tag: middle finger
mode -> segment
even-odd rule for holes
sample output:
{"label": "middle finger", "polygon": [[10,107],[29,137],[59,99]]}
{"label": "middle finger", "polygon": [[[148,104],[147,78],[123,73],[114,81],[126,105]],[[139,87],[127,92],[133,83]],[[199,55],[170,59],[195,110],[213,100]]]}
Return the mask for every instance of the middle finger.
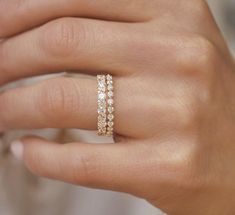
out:
{"label": "middle finger", "polygon": [[45,0],[0,0],[0,37],[6,37],[23,31],[42,24],[54,19],[62,17],[84,17],[95,18],[105,20],[134,22],[139,21],[143,21],[150,18],[152,14],[156,12],[153,8],[154,1],[134,0],[136,1],[124,0],[101,0],[97,1],[85,0],[49,0],[51,1]]}
{"label": "middle finger", "polygon": [[43,26],[0,42],[0,71],[2,75],[0,81],[1,84],[18,79],[30,76],[66,70],[81,70],[96,73],[100,71],[117,75],[121,71],[124,75],[127,59],[126,61],[128,43],[130,43],[133,35],[129,29],[131,24],[123,24],[104,21],[74,18],[63,18],[49,23]]}

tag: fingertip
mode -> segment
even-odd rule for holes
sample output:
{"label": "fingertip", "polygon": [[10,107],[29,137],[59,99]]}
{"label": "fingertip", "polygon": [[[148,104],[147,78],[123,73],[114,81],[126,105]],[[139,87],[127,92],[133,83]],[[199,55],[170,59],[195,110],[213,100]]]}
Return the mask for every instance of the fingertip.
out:
{"label": "fingertip", "polygon": [[11,152],[16,159],[22,161],[20,160],[24,160],[23,159],[24,146],[22,142],[23,141],[18,140],[16,140],[12,142],[10,148]]}
{"label": "fingertip", "polygon": [[33,136],[27,136],[20,139],[16,140],[13,141],[10,146],[10,150],[13,156],[18,160],[23,160],[23,155],[26,147],[25,146],[29,144],[33,144],[41,142],[45,142],[46,140],[41,137]]}

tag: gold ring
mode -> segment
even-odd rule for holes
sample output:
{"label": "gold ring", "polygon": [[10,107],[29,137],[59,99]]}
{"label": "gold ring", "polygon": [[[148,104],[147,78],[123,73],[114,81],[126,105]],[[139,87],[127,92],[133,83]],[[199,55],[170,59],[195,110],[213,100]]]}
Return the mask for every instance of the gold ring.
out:
{"label": "gold ring", "polygon": [[113,135],[114,125],[114,90],[113,79],[112,75],[108,74],[109,75],[97,75],[97,79],[98,99],[98,111],[97,109],[98,115],[98,125],[97,123],[98,131],[98,135],[103,136],[111,136]]}

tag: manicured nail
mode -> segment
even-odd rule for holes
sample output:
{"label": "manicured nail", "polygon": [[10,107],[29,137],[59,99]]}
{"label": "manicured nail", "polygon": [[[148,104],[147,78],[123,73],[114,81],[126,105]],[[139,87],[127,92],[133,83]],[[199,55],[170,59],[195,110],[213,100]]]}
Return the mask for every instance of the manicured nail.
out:
{"label": "manicured nail", "polygon": [[11,151],[15,158],[19,160],[22,160],[23,156],[23,145],[21,141],[17,140],[18,141],[13,141],[11,145]]}

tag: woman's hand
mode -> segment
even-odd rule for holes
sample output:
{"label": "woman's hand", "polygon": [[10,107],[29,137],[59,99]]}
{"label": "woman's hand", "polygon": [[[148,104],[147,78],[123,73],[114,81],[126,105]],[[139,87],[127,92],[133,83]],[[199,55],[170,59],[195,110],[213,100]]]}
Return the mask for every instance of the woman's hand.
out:
{"label": "woman's hand", "polygon": [[2,84],[26,77],[65,70],[76,71],[90,75],[84,78],[60,77],[27,87],[9,90],[0,95],[0,124],[2,130],[17,128],[65,128],[96,129],[97,119],[97,107],[96,74],[109,73],[114,75],[115,93],[115,139],[118,144],[108,144],[96,145],[81,143],[71,143],[62,145],[34,137],[24,138],[11,146],[14,153],[21,157],[30,170],[39,175],[86,186],[125,192],[144,198],[171,215],[226,215],[235,214],[235,96],[235,69],[234,62],[205,2],[201,0],[181,0],[177,1],[155,0],[122,0],[118,1],[112,0],[91,1],[73,0],[1,0],[0,5],[0,34],[3,39],[0,45],[0,79]]}

